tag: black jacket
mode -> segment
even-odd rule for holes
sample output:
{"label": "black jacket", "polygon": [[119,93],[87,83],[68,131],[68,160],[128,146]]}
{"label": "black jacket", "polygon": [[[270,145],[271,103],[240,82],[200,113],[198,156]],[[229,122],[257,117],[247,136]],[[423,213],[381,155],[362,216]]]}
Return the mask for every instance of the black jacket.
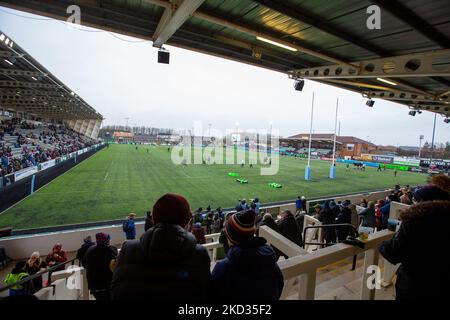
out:
{"label": "black jacket", "polygon": [[[333,224],[335,224],[335,216],[333,210],[327,207],[328,208],[322,208],[319,214],[319,216],[318,220],[324,224],[328,225]],[[325,227],[324,229],[323,227],[323,232],[324,238],[326,243],[335,243],[336,239],[335,227]]]}
{"label": "black jacket", "polygon": [[[347,207],[343,207],[336,219],[336,224],[345,224],[343,223],[351,224],[351,214],[352,216],[351,210]],[[336,227],[336,231],[338,240],[341,241],[345,240],[351,231],[352,230],[350,227],[346,227],[342,226],[343,227]]]}
{"label": "black jacket", "polygon": [[77,251],[76,257],[84,268],[86,268],[86,262],[85,255],[89,248],[95,244],[92,242],[89,243],[83,243],[83,244]]}
{"label": "black jacket", "polygon": [[262,219],[259,224],[256,233],[256,235],[259,236],[259,228],[264,225],[279,233],[279,228],[277,224],[274,219]]}
{"label": "black jacket", "polygon": [[293,215],[287,215],[287,216],[281,219],[278,223],[279,230],[280,234],[295,243],[299,246],[302,246],[303,242],[302,239],[302,232],[296,220]]}
{"label": "black jacket", "polygon": [[207,289],[210,284],[210,258],[205,248],[197,244],[194,236],[179,225],[157,224],[141,236],[140,240],[125,241],[117,261],[112,283],[112,300],[183,301],[194,301],[205,300],[207,296]]}
{"label": "black jacket", "polygon": [[217,262],[212,273],[213,282],[212,283],[211,298],[217,302],[230,301],[242,302],[243,301],[271,301],[279,299],[284,285],[283,276],[277,263],[277,258],[272,248],[266,244],[266,240],[259,237],[254,237],[246,241],[231,247],[224,259]]}
{"label": "black jacket", "polygon": [[444,267],[446,263],[445,258],[448,254],[448,233],[450,229],[450,215],[447,211],[443,214],[422,211],[415,215],[403,220],[398,232],[394,236],[391,240],[383,242],[379,248],[381,255],[393,264],[401,263],[398,271],[398,275],[396,285],[396,299],[399,300],[432,300],[441,300],[448,297],[448,289],[450,286],[450,275],[447,268]]}
{"label": "black jacket", "polygon": [[152,220],[152,219],[147,217],[145,220],[144,230],[145,232],[149,230],[150,228],[154,226],[154,224]]}
{"label": "black jacket", "polygon": [[100,290],[109,289],[110,287],[113,273],[110,269],[111,260],[115,259],[117,256],[117,248],[107,245],[95,245],[90,247],[87,251],[85,255],[86,271],[87,276],[88,286],[90,290]]}

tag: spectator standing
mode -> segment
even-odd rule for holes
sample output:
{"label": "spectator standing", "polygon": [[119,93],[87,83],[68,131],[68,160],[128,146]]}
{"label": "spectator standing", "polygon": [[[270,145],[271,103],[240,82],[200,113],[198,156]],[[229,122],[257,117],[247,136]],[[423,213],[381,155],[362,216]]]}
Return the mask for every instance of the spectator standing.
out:
{"label": "spectator standing", "polygon": [[371,201],[368,203],[368,207],[362,211],[361,211],[359,215],[363,218],[362,225],[364,227],[376,228],[376,227],[375,206],[373,201]]}
{"label": "spectator standing", "polygon": [[[303,245],[302,237],[302,233],[301,229],[296,220],[294,216],[290,210],[286,210],[281,213],[281,218],[277,224],[279,229],[279,233],[299,246]],[[285,255],[286,259],[288,257]]]}
{"label": "spectator standing", "polygon": [[[256,235],[259,236],[259,231],[261,226],[266,226],[279,233],[280,233],[279,227],[273,217],[271,213],[266,213],[260,221],[256,231]],[[283,253],[276,248],[272,246],[271,246],[275,253],[277,258],[277,261],[282,254]]]}
{"label": "spectator standing", "polygon": [[306,213],[307,211],[307,201],[305,197],[306,196],[302,196],[301,198],[302,202],[302,208],[303,206],[302,210]]}
{"label": "spectator standing", "polygon": [[336,219],[340,213],[341,210],[339,205],[336,205],[335,201],[330,201],[330,208],[332,211],[335,218]]}
{"label": "spectator standing", "polygon": [[[29,275],[33,275],[41,271],[46,269],[47,265],[46,264],[42,259],[39,252],[33,252],[29,259],[28,259],[24,268],[25,272],[29,274]],[[37,277],[32,280],[33,284],[33,292],[36,292],[43,288],[43,281],[42,276],[38,276],[40,277]]]}
{"label": "spectator standing", "polygon": [[198,244],[205,244],[206,242],[205,234],[205,230],[200,223],[195,223],[192,229],[192,234],[194,235],[196,239]]}
{"label": "spectator standing", "polygon": [[113,300],[179,301],[205,301],[210,283],[210,258],[205,248],[197,243],[195,237],[185,229],[192,217],[189,204],[183,196],[169,193],[160,198],[153,207],[153,220],[155,225],[140,237],[140,240],[126,241],[123,245],[117,260],[112,282],[112,296]]}
{"label": "spectator standing", "polygon": [[[30,275],[24,270],[25,266],[25,261],[18,261],[15,266],[10,273],[5,276],[4,282],[8,285],[13,285],[19,281],[24,279]],[[26,295],[31,291],[32,282],[28,282],[20,285],[15,285],[9,289],[9,296],[13,296]]]}
{"label": "spectator standing", "polygon": [[[342,204],[342,208],[339,212],[337,217],[336,218],[336,224],[351,224],[352,220],[352,212],[349,207],[349,202],[344,201]],[[351,227],[340,226],[341,227],[336,227],[336,231],[337,239],[340,241],[346,240],[351,231]]]}
{"label": "spectator standing", "polygon": [[126,239],[129,240],[134,240],[136,237],[136,229],[134,220],[136,216],[136,214],[134,213],[130,213],[128,216],[127,220],[123,223],[123,230],[125,234]]}
{"label": "spectator standing", "polygon": [[[62,250],[62,246],[60,243],[56,243],[53,248],[51,253],[48,254],[46,258],[46,262],[49,267],[52,267],[58,264],[61,264],[67,261],[67,256],[66,251]],[[64,264],[59,267],[53,271],[58,271],[66,269],[65,268]]]}
{"label": "spectator standing", "polygon": [[279,229],[278,225],[271,214],[270,213],[266,213],[260,222],[256,231],[256,235],[259,236],[259,228],[262,226],[266,226],[279,233],[280,232]]}
{"label": "spectator standing", "polygon": [[152,215],[150,210],[146,212],[146,215],[144,229],[145,232],[151,228],[152,226],[153,228],[153,220]]}
{"label": "spectator standing", "polygon": [[345,200],[348,201],[348,208],[350,209],[351,213],[351,223],[355,229],[358,229],[359,225],[360,225],[359,218],[356,207],[356,205],[351,203],[349,202],[351,201]]}
{"label": "spectator standing", "polygon": [[272,248],[266,244],[266,240],[262,238],[254,236],[255,230],[254,220],[256,216],[254,211],[248,210],[249,211],[239,212],[231,216],[224,228],[227,240],[230,247],[225,258],[217,262],[212,272],[212,292],[216,295],[213,297],[219,301],[232,299],[239,301],[251,299],[255,301],[270,301],[279,299],[284,285],[282,274],[278,266],[276,254]]}
{"label": "spectator standing", "polygon": [[[450,274],[444,271],[440,272],[439,269],[442,264],[442,253],[447,251],[448,233],[450,226],[450,201],[427,201],[412,206],[400,213],[401,224],[399,229],[391,240],[383,242],[379,249],[382,256],[393,264],[402,263],[397,271],[396,294],[396,300],[415,300],[419,301],[428,300],[440,300],[448,296],[448,289],[450,285]],[[425,239],[433,239],[434,245],[430,245]]]}
{"label": "spectator standing", "polygon": [[110,235],[103,233],[96,233],[96,244],[90,247],[87,251],[85,256],[88,287],[90,291],[97,300],[105,301],[111,300],[110,286],[111,284],[113,273],[110,267],[111,263],[117,256],[117,248],[110,246]]}
{"label": "spectator standing", "polygon": [[368,207],[368,203],[366,199],[364,198],[360,201],[362,202],[358,205],[361,207],[367,208]]}
{"label": "spectator standing", "polygon": [[260,211],[260,207],[261,205],[259,199],[260,198],[255,198],[252,202],[251,209],[257,214],[255,215],[259,215]]}
{"label": "spectator standing", "polygon": [[86,266],[85,255],[88,249],[94,244],[92,241],[92,240],[91,236],[87,236],[83,241],[83,243],[81,247],[77,250],[76,259],[78,259],[81,264],[85,269]]}
{"label": "spectator standing", "polygon": [[298,196],[295,202],[296,210],[296,214],[301,213],[299,212],[303,211],[303,202],[301,198],[301,196]]}
{"label": "spectator standing", "polygon": [[218,213],[214,214],[214,215],[212,227],[212,232],[215,233],[220,233],[222,229],[222,222],[220,217]]}
{"label": "spectator standing", "polygon": [[[323,225],[331,225],[335,223],[335,218],[334,213],[331,209],[328,201],[325,201],[320,211],[318,219],[322,224]],[[331,227],[324,227],[323,230],[324,239],[327,244],[336,242],[336,239],[335,228]]]}

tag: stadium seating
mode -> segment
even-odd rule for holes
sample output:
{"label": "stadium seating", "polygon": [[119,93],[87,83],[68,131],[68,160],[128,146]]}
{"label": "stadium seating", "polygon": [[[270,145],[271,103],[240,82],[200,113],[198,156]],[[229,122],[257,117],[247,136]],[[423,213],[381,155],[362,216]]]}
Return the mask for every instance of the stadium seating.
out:
{"label": "stadium seating", "polygon": [[23,169],[58,157],[84,148],[93,145],[95,141],[76,132],[67,128],[63,125],[43,124],[39,126],[31,125],[24,121],[21,123],[7,122],[5,121],[0,124],[0,161],[2,175],[9,174]]}

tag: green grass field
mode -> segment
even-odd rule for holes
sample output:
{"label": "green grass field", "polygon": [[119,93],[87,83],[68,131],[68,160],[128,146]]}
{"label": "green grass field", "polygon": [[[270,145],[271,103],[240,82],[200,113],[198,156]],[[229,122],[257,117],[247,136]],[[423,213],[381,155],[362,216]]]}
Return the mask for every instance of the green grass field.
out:
{"label": "green grass field", "polygon": [[[134,212],[139,216],[144,216],[146,210],[151,209],[155,201],[166,192],[180,193],[188,198],[192,208],[212,206],[234,207],[238,199],[259,197],[262,203],[295,199],[299,195],[313,197],[379,189],[393,186],[397,183],[414,185],[424,183],[427,177],[419,173],[399,172],[395,179],[392,171],[378,172],[371,167],[362,172],[354,169],[346,170],[344,165],[337,164],[337,178],[333,180],[327,179],[331,162],[319,161],[312,161],[312,169],[313,181],[306,182],[303,177],[306,161],[290,157],[280,157],[280,170],[276,176],[261,176],[258,165],[251,169],[247,164],[243,169],[238,165],[193,165],[183,166],[173,164],[166,147],[150,147],[150,153],[142,145],[137,151],[133,145],[112,145],[94,155],[0,215],[0,227],[28,228],[123,218],[130,212]],[[247,184],[240,184],[226,174],[235,171],[250,182]],[[269,181],[283,184],[282,189],[273,189],[268,186]]]}

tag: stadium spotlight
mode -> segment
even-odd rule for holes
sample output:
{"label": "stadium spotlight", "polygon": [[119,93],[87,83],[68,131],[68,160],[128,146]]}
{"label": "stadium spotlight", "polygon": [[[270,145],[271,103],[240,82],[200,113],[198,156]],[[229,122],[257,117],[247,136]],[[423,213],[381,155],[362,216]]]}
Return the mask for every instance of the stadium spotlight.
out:
{"label": "stadium spotlight", "polygon": [[444,122],[448,124],[449,122],[450,124],[450,118],[446,118],[445,120],[444,118]]}
{"label": "stadium spotlight", "polygon": [[294,87],[296,91],[302,91],[302,90],[304,86],[304,81],[303,79],[301,80],[296,80],[294,84]]}
{"label": "stadium spotlight", "polygon": [[409,110],[409,115],[414,116],[416,115],[416,111],[412,110],[410,112]]}
{"label": "stadium spotlight", "polygon": [[170,56],[170,52],[163,48],[159,48],[161,49],[158,52],[158,63],[169,64]]}
{"label": "stadium spotlight", "polygon": [[366,103],[367,106],[372,107],[374,106],[375,101],[371,99],[368,99]]}

